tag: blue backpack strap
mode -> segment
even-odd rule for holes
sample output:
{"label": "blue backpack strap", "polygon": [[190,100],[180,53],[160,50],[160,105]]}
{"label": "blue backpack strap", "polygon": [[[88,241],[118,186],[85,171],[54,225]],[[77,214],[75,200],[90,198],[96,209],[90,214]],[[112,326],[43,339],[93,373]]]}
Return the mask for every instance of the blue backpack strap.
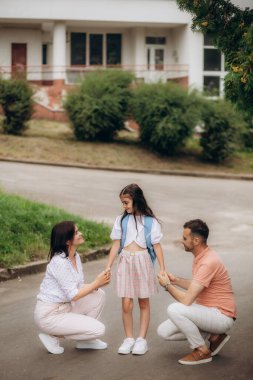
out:
{"label": "blue backpack strap", "polygon": [[122,235],[121,239],[120,248],[118,254],[120,253],[123,248],[125,243],[127,230],[127,226],[129,218],[129,213],[122,221]]}
{"label": "blue backpack strap", "polygon": [[154,251],[153,247],[151,243],[151,232],[153,220],[153,217],[148,216],[144,216],[144,229],[146,242],[148,251],[151,257],[152,263],[154,263],[156,258],[156,255]]}

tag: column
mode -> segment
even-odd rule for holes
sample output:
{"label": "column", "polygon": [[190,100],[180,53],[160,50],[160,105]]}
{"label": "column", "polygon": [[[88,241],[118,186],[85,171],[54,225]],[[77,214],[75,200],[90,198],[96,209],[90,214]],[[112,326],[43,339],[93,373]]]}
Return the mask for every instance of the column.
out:
{"label": "column", "polygon": [[132,33],[133,39],[133,50],[134,58],[133,62],[135,67],[134,67],[136,74],[138,77],[142,77],[146,68],[146,58],[145,41],[145,37],[144,28],[139,28],[139,27],[133,29],[133,35]]}
{"label": "column", "polygon": [[55,22],[53,30],[53,47],[52,56],[53,72],[53,76],[54,84],[63,84],[65,83],[66,73],[66,26],[65,22]]}

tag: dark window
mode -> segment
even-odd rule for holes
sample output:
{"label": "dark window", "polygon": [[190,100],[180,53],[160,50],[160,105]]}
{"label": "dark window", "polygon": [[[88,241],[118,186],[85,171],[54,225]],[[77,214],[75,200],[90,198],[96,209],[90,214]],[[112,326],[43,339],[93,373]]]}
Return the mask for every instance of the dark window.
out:
{"label": "dark window", "polygon": [[151,54],[150,49],[150,48],[148,48],[147,51],[147,69],[150,70],[151,63],[150,52]]}
{"label": "dark window", "polygon": [[155,70],[164,70],[164,49],[155,49]]}
{"label": "dark window", "polygon": [[204,49],[204,70],[207,71],[221,71],[221,52],[216,49]]}
{"label": "dark window", "polygon": [[219,95],[220,91],[220,77],[218,76],[204,76],[204,91],[209,94],[212,95]]}
{"label": "dark window", "polygon": [[103,61],[103,35],[101,34],[90,34],[90,65],[102,65]]}
{"label": "dark window", "polygon": [[71,33],[71,65],[85,65],[86,63],[86,33]]}
{"label": "dark window", "polygon": [[213,39],[210,34],[204,34],[204,45],[207,46],[212,46],[214,45],[213,40]]}
{"label": "dark window", "polygon": [[106,61],[107,65],[114,65],[121,64],[121,34],[107,34],[106,39],[107,37],[106,43],[107,41]]}
{"label": "dark window", "polygon": [[160,45],[165,45],[166,43],[166,37],[146,37],[146,44],[150,44],[155,45],[159,44]]}
{"label": "dark window", "polygon": [[47,44],[43,44],[42,47],[42,64],[45,65],[48,63],[47,60],[47,54],[48,46]]}

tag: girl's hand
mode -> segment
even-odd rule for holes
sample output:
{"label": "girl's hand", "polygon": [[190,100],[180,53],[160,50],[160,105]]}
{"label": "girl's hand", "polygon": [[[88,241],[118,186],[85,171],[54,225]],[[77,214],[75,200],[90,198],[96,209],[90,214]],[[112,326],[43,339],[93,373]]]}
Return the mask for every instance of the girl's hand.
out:
{"label": "girl's hand", "polygon": [[160,268],[159,275],[166,275],[167,273],[165,269],[161,270]]}
{"label": "girl's hand", "polygon": [[97,276],[95,280],[97,288],[105,286],[109,284],[110,282],[111,276],[111,272],[107,271],[104,271],[102,272]]}
{"label": "girl's hand", "polygon": [[169,284],[170,284],[170,280],[166,272],[162,273],[162,274],[160,273],[157,275],[160,285],[164,287]]}

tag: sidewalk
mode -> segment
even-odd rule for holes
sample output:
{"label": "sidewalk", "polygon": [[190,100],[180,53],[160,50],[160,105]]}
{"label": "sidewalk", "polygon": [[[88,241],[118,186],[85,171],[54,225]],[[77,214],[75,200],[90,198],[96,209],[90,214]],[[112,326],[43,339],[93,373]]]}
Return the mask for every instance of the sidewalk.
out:
{"label": "sidewalk", "polygon": [[180,176],[210,178],[240,180],[246,180],[253,181],[253,174],[236,174],[220,172],[206,172],[178,170],[171,170],[137,169],[117,167],[112,167],[112,168],[100,166],[91,165],[77,164],[56,163],[45,161],[22,160],[18,160],[10,158],[0,158],[0,161],[6,162],[21,163],[39,165],[43,165],[60,167],[85,169],[110,171],[121,172],[139,173],[161,175],[167,175]]}

